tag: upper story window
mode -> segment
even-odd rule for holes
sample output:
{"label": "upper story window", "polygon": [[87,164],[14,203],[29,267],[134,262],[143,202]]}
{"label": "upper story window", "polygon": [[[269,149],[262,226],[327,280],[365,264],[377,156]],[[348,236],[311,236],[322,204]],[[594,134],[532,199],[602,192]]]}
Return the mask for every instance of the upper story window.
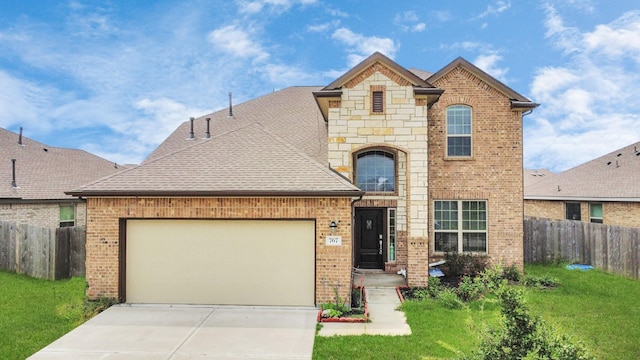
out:
{"label": "upper story window", "polygon": [[380,150],[374,150],[372,151],[367,151],[357,154],[355,159],[356,177],[355,175],[356,184],[361,190],[371,192],[395,192],[395,162],[396,157],[394,153]]}
{"label": "upper story window", "polygon": [[471,109],[469,106],[461,105],[455,105],[447,108],[447,157],[472,157],[472,118]]}
{"label": "upper story window", "polygon": [[68,206],[60,206],[60,219],[59,226],[62,227],[75,226],[75,208],[72,204]]}

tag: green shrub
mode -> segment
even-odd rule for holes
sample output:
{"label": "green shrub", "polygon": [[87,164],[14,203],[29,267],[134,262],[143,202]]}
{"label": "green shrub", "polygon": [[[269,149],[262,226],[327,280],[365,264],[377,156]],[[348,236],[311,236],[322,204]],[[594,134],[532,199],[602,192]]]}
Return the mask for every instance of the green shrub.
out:
{"label": "green shrub", "polygon": [[466,305],[460,299],[457,294],[455,290],[448,288],[444,288],[438,295],[438,299],[445,308],[452,309],[461,309]]}
{"label": "green shrub", "polygon": [[443,290],[443,286],[439,277],[435,277],[431,276],[428,279],[428,286],[426,290],[429,297],[433,298],[437,298],[439,293]]}
{"label": "green shrub", "polygon": [[523,298],[522,291],[504,285],[498,290],[498,295],[501,305],[501,312],[503,316],[503,324],[501,328],[488,330],[484,335],[478,351],[471,357],[466,359],[499,360],[534,359],[561,360],[589,360],[593,359],[581,342],[575,342],[565,335],[561,335],[555,329],[549,329],[545,323],[538,317],[531,316]]}
{"label": "green shrub", "polygon": [[487,288],[480,278],[473,278],[470,276],[465,276],[459,284],[456,292],[461,300],[465,302],[469,302],[474,301],[479,299],[487,292]]}
{"label": "green shrub", "polygon": [[469,253],[445,252],[444,259],[446,261],[447,275],[455,277],[458,277],[466,275],[476,276],[485,270],[487,266],[487,257],[483,255],[478,255]]}
{"label": "green shrub", "polygon": [[549,275],[535,276],[528,275],[524,277],[523,282],[524,285],[530,287],[535,287],[544,289],[548,288],[552,288],[556,287],[560,285],[559,280]]}

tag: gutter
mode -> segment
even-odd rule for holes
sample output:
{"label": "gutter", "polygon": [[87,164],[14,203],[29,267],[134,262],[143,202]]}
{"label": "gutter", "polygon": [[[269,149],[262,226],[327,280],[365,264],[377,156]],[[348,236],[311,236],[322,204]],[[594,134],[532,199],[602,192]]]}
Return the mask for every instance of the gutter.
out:
{"label": "gutter", "polygon": [[361,190],[339,191],[341,190],[318,191],[280,191],[274,190],[266,191],[244,190],[200,191],[155,191],[151,190],[137,191],[111,190],[113,191],[88,190],[86,191],[75,191],[65,192],[69,195],[81,197],[350,197],[361,196],[365,193]]}

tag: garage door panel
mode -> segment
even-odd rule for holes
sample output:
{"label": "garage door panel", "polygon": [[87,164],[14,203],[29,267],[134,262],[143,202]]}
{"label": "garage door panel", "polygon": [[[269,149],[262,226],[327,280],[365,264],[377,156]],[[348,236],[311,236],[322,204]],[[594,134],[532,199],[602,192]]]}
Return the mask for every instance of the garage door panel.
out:
{"label": "garage door panel", "polygon": [[314,305],[315,279],[315,225],[313,221],[215,220],[128,220],[127,225],[126,283],[127,301],[133,303],[237,304],[242,305]]}

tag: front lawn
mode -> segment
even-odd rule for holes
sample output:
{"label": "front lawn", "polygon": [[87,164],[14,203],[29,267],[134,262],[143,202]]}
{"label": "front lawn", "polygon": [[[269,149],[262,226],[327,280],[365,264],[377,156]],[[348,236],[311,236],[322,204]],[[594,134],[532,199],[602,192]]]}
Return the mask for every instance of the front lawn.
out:
{"label": "front lawn", "polygon": [[[525,293],[527,302],[532,314],[539,315],[549,324],[578,340],[582,341],[598,359],[634,359],[640,357],[640,307],[636,304],[640,296],[640,282],[594,270],[584,272],[577,270],[570,271],[561,266],[526,265],[526,275],[550,275],[558,279],[561,285],[557,289],[539,290],[528,287]],[[480,343],[479,331],[487,326],[497,326],[500,322],[500,308],[494,296],[489,296],[483,300],[475,302],[462,309],[448,309],[440,302],[432,299],[406,302],[403,307],[413,334],[403,337],[364,336],[348,337],[315,337],[314,359],[450,359],[471,353]]]}
{"label": "front lawn", "polygon": [[41,280],[0,270],[0,359],[24,359],[60,337],[84,321],[82,306],[84,299],[85,282],[83,278],[73,278],[69,280],[55,281]]}

